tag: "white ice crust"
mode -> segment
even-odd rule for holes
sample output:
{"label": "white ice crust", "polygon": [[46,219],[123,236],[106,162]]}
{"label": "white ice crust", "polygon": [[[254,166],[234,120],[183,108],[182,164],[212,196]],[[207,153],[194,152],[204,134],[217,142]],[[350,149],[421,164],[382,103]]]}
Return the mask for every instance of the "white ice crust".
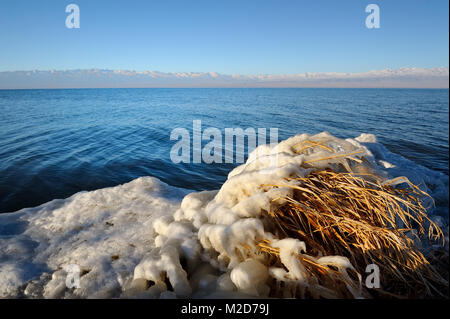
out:
{"label": "white ice crust", "polygon": [[[291,187],[273,187],[290,183],[285,177],[307,175],[310,170],[299,167],[306,161],[319,170],[343,161],[339,157],[317,161],[330,153],[321,148],[299,155],[295,152],[296,146],[307,140],[322,144],[334,150],[334,155],[354,153],[357,158],[363,157],[386,178],[405,176],[435,197],[436,207],[430,205],[429,213],[440,226],[448,229],[448,176],[428,169],[389,151],[370,134],[364,134],[354,139],[338,139],[325,132],[316,135],[300,134],[281,142],[277,146],[262,145],[250,154],[246,163],[233,169],[219,191],[190,192],[169,186],[152,177],[142,177],[123,185],[76,194],[64,200],[54,200],[38,207],[23,209],[14,213],[0,214],[0,297],[55,298],[219,298],[268,297],[269,281],[283,287],[282,295],[286,297],[302,297],[311,282],[306,271],[295,255],[309,253],[305,243],[293,238],[278,239],[267,229],[263,215],[283,202],[283,198],[290,195]],[[255,245],[263,239],[269,239],[274,248],[279,248],[282,267],[270,267],[267,258]],[[316,263],[336,266],[344,272],[353,268],[347,258],[339,256],[314,256]],[[69,265],[77,265],[80,270],[80,287],[67,288],[66,283]],[[353,297],[360,297],[358,289],[352,289]]]}

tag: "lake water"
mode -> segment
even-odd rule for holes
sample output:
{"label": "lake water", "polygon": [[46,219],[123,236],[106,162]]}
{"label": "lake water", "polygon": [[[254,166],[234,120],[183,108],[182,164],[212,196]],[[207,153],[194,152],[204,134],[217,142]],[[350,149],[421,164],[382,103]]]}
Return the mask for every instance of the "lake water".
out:
{"label": "lake water", "polygon": [[449,90],[401,89],[76,89],[72,90],[0,90],[0,213],[38,205],[56,198],[64,198],[82,190],[91,190],[124,183],[141,176],[154,176],[171,185],[194,190],[217,189],[226,179],[227,174],[236,164],[174,164],[170,158],[170,151],[175,142],[170,140],[170,132],[178,126],[192,131],[193,120],[201,120],[203,128],[213,126],[224,132],[224,128],[278,128],[280,140],[299,133],[317,133],[325,131],[342,138],[355,137],[363,133],[372,133],[390,150],[429,168],[448,174],[449,144]]}

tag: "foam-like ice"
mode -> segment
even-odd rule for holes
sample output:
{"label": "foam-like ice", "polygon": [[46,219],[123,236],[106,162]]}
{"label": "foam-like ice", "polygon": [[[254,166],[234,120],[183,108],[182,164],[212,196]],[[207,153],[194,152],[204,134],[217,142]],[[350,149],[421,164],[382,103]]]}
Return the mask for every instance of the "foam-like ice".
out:
{"label": "foam-like ice", "polygon": [[[335,155],[354,153],[353,157],[367,160],[387,179],[403,175],[432,195],[436,201],[436,207],[430,206],[429,214],[444,227],[448,227],[448,176],[432,171],[389,151],[370,134],[364,134],[354,139],[338,139],[324,132],[316,135],[301,134],[290,138],[273,147],[267,145],[261,146],[251,153],[246,163],[232,170],[220,190],[189,193],[169,186],[152,177],[142,177],[124,185],[76,194],[66,200],[55,200],[35,208],[24,209],[15,213],[0,215],[0,297],[93,298],[111,297],[132,298],[163,298],[186,297],[213,298],[268,297],[269,284],[275,282],[285,297],[303,297],[310,286],[315,284],[314,297],[332,297],[333,293],[317,284],[296,256],[309,253],[305,243],[293,238],[277,239],[263,214],[283,203],[283,198],[291,194],[292,188],[272,186],[296,182],[285,179],[292,176],[306,176],[310,171],[299,166],[306,162],[318,169],[339,165],[348,165],[341,158],[319,159],[329,155],[328,151],[315,148],[298,155],[294,149],[307,140],[320,143],[333,150]],[[307,256],[319,264],[332,265],[345,275],[353,267],[347,258],[339,256]],[[267,255],[261,253],[256,244],[264,239],[270,240],[272,247],[278,248],[283,267],[270,266]],[[74,264],[81,268],[80,288],[66,288],[67,267]],[[348,287],[354,297],[361,297],[357,287]],[[352,169],[365,170],[363,166]]]}
{"label": "foam-like ice", "polygon": [[[124,185],[76,194],[64,200],[55,200],[35,208],[24,209],[15,213],[0,215],[0,225],[4,226],[0,231],[0,297],[35,296],[52,298],[71,297],[118,297],[122,288],[122,283],[132,276],[135,267],[154,246],[153,222],[160,216],[170,215],[178,209],[180,200],[186,192],[168,186],[155,178],[143,177]],[[81,288],[70,291],[65,287],[66,267],[71,264],[79,265],[81,272]],[[7,226],[15,223],[23,226],[14,234],[6,234]]]}

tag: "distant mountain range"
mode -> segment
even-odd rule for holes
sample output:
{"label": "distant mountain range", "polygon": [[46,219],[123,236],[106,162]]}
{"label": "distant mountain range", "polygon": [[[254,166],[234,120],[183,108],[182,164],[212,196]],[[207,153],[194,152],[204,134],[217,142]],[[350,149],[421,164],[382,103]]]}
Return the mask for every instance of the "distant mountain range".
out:
{"label": "distant mountain range", "polygon": [[10,71],[0,72],[0,89],[62,88],[130,88],[163,87],[319,87],[358,88],[362,87],[371,88],[449,88],[449,67],[438,67],[436,68],[407,68],[376,70],[359,73],[338,73],[334,72],[287,74],[279,74],[244,75],[236,74],[230,75],[213,72],[189,72],[167,73],[155,71],[112,70],[96,69],[64,70],[52,70]]}

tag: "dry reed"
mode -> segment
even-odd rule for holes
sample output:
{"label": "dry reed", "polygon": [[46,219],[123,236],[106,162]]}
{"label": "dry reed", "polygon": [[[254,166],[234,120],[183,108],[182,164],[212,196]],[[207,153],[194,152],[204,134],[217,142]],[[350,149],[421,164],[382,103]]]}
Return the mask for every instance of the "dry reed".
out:
{"label": "dry reed", "polygon": [[[433,242],[442,242],[444,237],[442,231],[427,215],[422,202],[423,197],[428,195],[406,179],[406,187],[395,187],[383,182],[377,175],[372,172],[361,174],[354,173],[350,167],[355,163],[360,165],[365,159],[351,157],[359,152],[352,152],[347,154],[330,155],[313,161],[328,160],[334,158],[342,159],[347,162],[337,166],[345,169],[332,169],[316,170],[305,177],[292,178],[286,185],[265,185],[275,187],[289,187],[293,189],[293,196],[285,198],[286,202],[267,214],[273,225],[273,232],[280,238],[296,238],[305,242],[308,249],[308,255],[298,255],[299,260],[311,274],[311,280],[316,280],[323,291],[320,296],[343,298],[349,297],[348,286],[356,287],[359,283],[355,275],[351,283],[332,267],[317,264],[313,256],[324,256],[337,255],[347,257],[359,274],[365,274],[366,265],[373,264],[379,265],[382,285],[381,289],[364,289],[367,297],[442,297],[448,293],[448,274],[441,274],[420,251],[414,241],[427,239]],[[281,264],[278,257],[279,251],[271,246],[269,240],[258,243],[262,251],[275,257],[274,263]],[[316,142],[306,141],[307,146],[303,146],[296,152],[303,152],[314,147],[331,151],[329,147]],[[314,161],[304,162],[305,168]]]}

